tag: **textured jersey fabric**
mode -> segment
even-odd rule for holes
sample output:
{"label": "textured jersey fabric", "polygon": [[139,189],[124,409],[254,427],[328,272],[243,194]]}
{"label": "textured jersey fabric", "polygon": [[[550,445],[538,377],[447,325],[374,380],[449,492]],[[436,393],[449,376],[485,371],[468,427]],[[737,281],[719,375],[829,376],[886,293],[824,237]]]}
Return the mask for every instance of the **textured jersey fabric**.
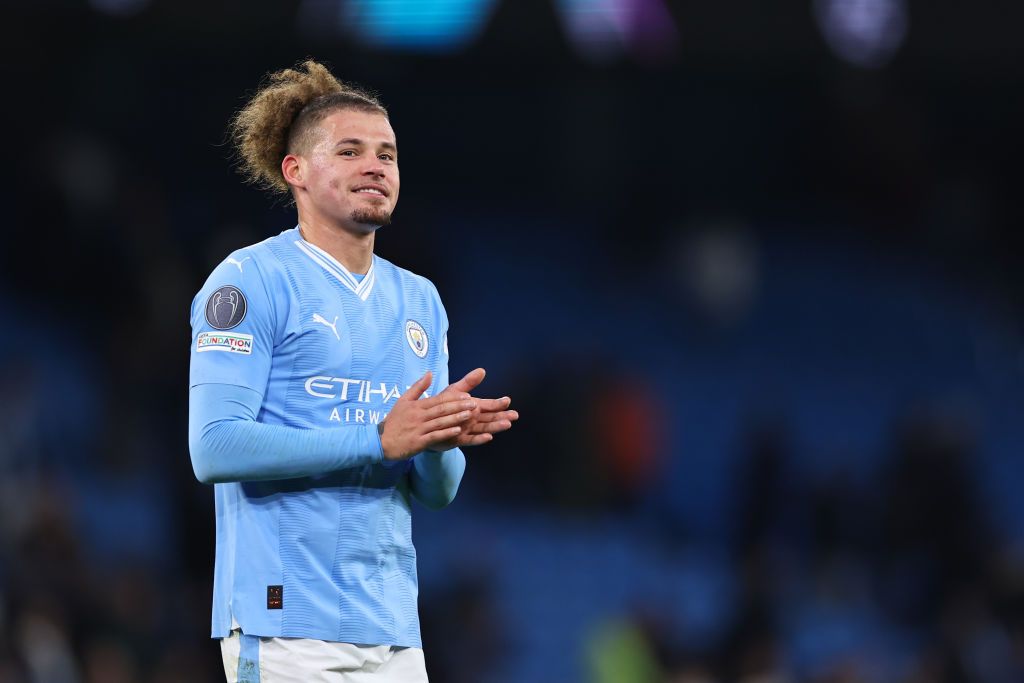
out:
{"label": "textured jersey fabric", "polygon": [[[431,282],[375,256],[367,274],[359,280],[325,252],[304,241],[296,228],[233,253],[215,269],[192,303],[191,387],[229,385],[249,390],[225,412],[237,409],[253,391],[262,397],[252,425],[265,428],[263,436],[224,440],[230,445],[212,465],[206,452],[197,459],[214,474],[217,527],[212,636],[227,637],[234,621],[249,635],[314,639],[364,644],[420,647],[415,556],[411,534],[410,489],[425,476],[457,487],[465,461],[460,451],[418,454],[413,460],[394,463],[382,461],[377,425],[400,395],[429,369],[434,373],[430,396],[447,386],[447,317]],[[273,468],[275,448],[282,452],[279,462],[313,447],[323,449],[293,467]],[[323,436],[294,430],[329,430]],[[295,436],[296,446],[289,446],[288,434]]]}

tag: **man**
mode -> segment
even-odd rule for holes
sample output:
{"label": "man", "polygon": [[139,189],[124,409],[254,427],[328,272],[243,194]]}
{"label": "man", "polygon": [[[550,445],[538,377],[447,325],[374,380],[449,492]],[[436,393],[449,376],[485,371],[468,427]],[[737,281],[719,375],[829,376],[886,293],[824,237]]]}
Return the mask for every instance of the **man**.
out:
{"label": "man", "polygon": [[485,444],[519,417],[507,398],[481,399],[470,396],[485,374],[480,368],[448,387],[447,316],[431,282],[373,254],[375,230],[388,223],[399,196],[398,146],[385,109],[373,97],[339,83],[323,66],[309,60],[298,69],[276,72],[231,124],[245,173],[269,189],[289,192],[298,211],[298,227],[230,254],[213,272],[193,302],[189,440],[194,470],[200,481],[216,484],[217,538],[212,635],[220,639],[229,681],[426,681],[416,605],[417,579],[411,533],[410,497],[436,510],[453,500],[466,465],[461,447]]}

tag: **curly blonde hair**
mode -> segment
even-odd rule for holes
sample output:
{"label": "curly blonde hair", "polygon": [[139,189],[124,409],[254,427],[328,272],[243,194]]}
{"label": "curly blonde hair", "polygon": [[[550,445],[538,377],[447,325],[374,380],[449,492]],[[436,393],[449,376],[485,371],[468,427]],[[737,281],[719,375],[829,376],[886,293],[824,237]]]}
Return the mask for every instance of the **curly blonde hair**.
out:
{"label": "curly blonde hair", "polygon": [[315,127],[323,118],[337,110],[356,110],[387,115],[387,111],[375,96],[356,87],[340,82],[324,65],[310,59],[294,67],[268,74],[263,85],[230,122],[229,133],[237,151],[239,171],[249,181],[276,194],[288,194],[290,189],[281,172],[281,161],[289,153],[304,153],[313,141]]}

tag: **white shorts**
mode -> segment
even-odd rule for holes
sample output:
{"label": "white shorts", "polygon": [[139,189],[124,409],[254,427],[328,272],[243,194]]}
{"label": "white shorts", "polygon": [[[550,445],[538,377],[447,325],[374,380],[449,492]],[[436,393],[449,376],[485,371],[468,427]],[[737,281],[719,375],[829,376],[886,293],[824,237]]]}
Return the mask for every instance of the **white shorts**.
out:
{"label": "white shorts", "polygon": [[360,645],[307,639],[247,636],[235,629],[229,637],[220,641],[227,683],[424,683],[428,681],[422,648]]}

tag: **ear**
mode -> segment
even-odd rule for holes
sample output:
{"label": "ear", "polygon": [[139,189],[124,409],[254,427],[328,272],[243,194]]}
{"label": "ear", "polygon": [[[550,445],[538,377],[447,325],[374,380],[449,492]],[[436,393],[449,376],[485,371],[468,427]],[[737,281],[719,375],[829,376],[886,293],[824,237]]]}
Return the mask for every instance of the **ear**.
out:
{"label": "ear", "polygon": [[297,187],[304,188],[304,178],[305,164],[303,159],[297,155],[293,154],[288,154],[283,159],[281,165],[282,174],[286,182],[293,187]]}

